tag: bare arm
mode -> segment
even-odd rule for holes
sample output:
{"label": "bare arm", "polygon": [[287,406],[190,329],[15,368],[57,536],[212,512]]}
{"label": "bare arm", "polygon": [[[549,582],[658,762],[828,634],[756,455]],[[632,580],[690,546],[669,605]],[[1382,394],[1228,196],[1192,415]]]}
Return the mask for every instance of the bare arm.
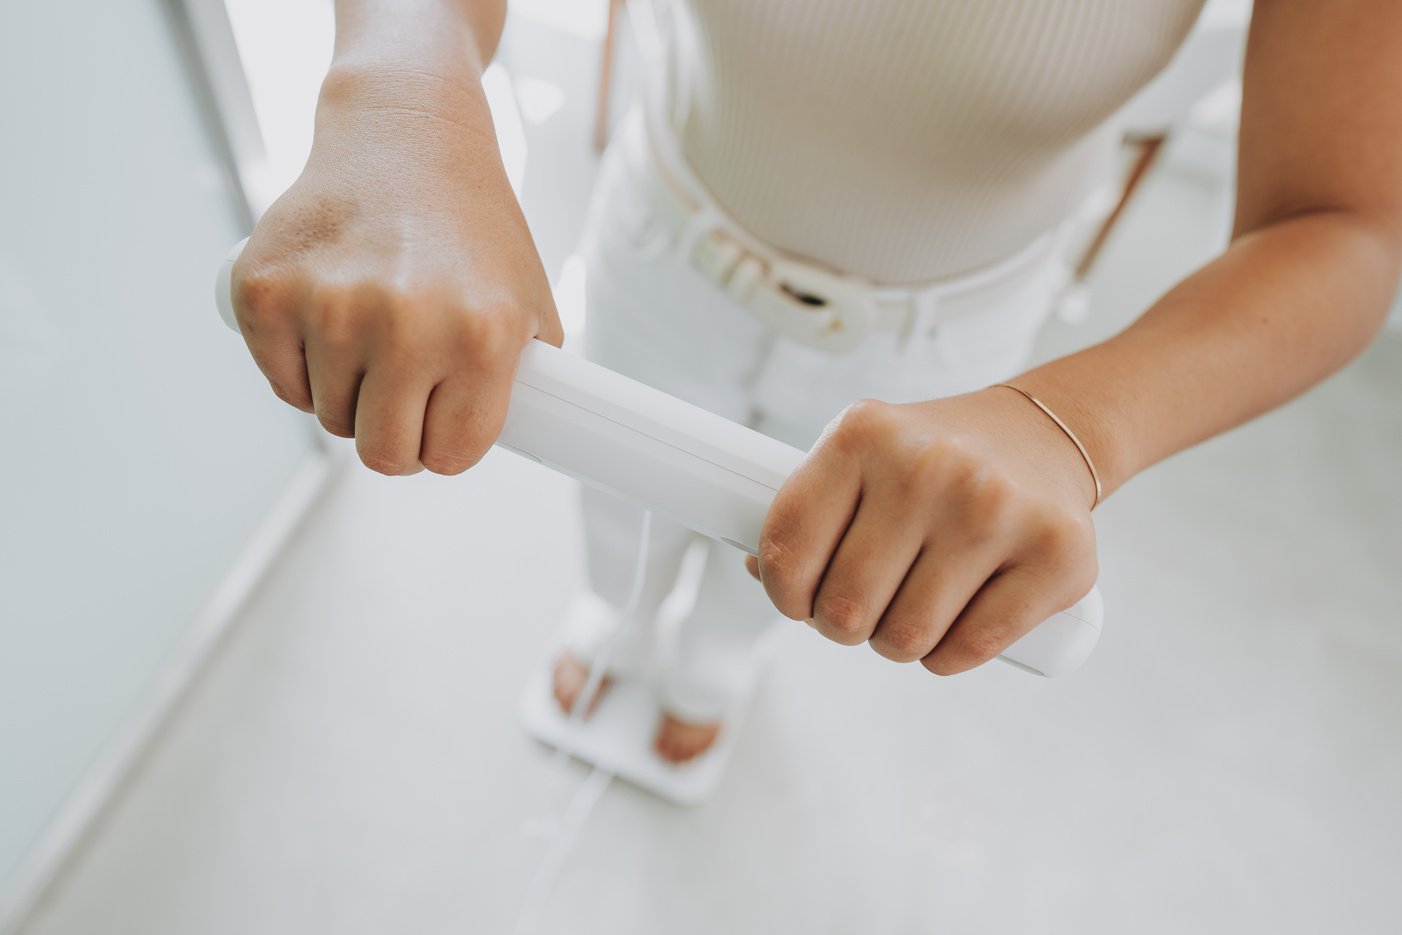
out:
{"label": "bare arm", "polygon": [[562,335],[546,277],[505,173],[480,78],[500,35],[505,6],[501,0],[338,0],[335,53],[318,102],[313,149],[303,173],[260,222],[234,271],[235,308],[252,354],[280,399],[316,415],[328,432],[354,439],[365,464],[385,474],[461,472],[479,459],[499,435],[520,350],[533,337],[559,344]]}
{"label": "bare arm", "polygon": [[[1045,401],[1087,444],[1108,493],[1151,464],[1282,403],[1338,369],[1366,345],[1385,319],[1402,267],[1402,5],[1392,0],[1257,0],[1246,60],[1236,231],[1225,254],[1183,281],[1119,336],[1013,380]],[[758,560],[750,565],[780,610],[842,643],[868,642],[880,654],[949,675],[983,663],[1088,590],[1096,575],[1090,474],[1069,441],[1044,415],[1011,390],[994,388],[962,396],[900,406],[865,402],[843,413],[780,492],[767,518]]]}
{"label": "bare arm", "polygon": [[475,81],[495,52],[506,16],[507,0],[336,0],[336,40],[332,67],[366,66],[378,69],[404,68],[410,71],[436,72],[453,76],[467,74]]}
{"label": "bare arm", "polygon": [[1396,102],[1402,85],[1402,6],[1389,0],[1257,0],[1245,68],[1235,232],[1226,253],[1175,287],[1122,334],[1098,346],[1041,368],[1019,379],[1086,436],[1109,490],[1156,461],[1279,405],[1328,376],[1361,351],[1383,323],[1402,272],[1402,110]]}

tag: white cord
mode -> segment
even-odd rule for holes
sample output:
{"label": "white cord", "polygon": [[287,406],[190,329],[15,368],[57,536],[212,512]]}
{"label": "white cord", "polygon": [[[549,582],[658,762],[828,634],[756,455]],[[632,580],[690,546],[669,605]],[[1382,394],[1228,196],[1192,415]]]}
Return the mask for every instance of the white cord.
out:
{"label": "white cord", "polygon": [[596,767],[579,786],[566,809],[560,825],[540,863],[523,900],[516,924],[517,935],[533,935],[538,931],[549,899],[564,869],[565,864],[588,818],[614,778],[612,772]]}
{"label": "white cord", "polygon": [[650,509],[644,511],[642,515],[638,554],[628,595],[620,613],[619,625],[606,639],[592,662],[584,685],[571,705],[568,716],[572,724],[583,719],[600,688],[607,671],[607,664],[620,634],[635,625],[634,618],[637,614],[646,578],[647,555],[649,547],[654,513]]}
{"label": "white cord", "polygon": [[[516,925],[517,935],[531,935],[538,931],[544,912],[572,851],[588,819],[614,778],[613,771],[596,766],[575,791],[560,820],[523,898]],[[584,685],[571,704],[567,717],[571,725],[577,724],[585,715],[601,687],[614,645],[624,630],[634,625],[646,577],[647,557],[653,520],[652,510],[645,510],[642,517],[638,556],[628,596],[620,615],[619,625],[605,641],[591,663]],[[558,749],[551,762],[552,768],[558,768],[569,756],[563,749]]]}
{"label": "white cord", "polygon": [[[614,778],[614,772],[595,766],[576,790],[554,830],[551,839],[523,898],[516,925],[517,935],[533,935],[538,931],[550,898],[565,868],[566,863],[588,819]],[[628,596],[620,615],[619,627],[603,643],[591,663],[585,683],[571,705],[567,717],[571,727],[583,719],[601,688],[607,672],[608,661],[622,632],[634,624],[646,578],[647,558],[653,520],[652,510],[643,512],[637,560]],[[664,41],[654,8],[645,0],[633,0],[627,6],[644,68],[654,69],[661,81],[663,99],[673,97],[665,61]],[[551,769],[558,769],[570,755],[558,748],[551,762]]]}

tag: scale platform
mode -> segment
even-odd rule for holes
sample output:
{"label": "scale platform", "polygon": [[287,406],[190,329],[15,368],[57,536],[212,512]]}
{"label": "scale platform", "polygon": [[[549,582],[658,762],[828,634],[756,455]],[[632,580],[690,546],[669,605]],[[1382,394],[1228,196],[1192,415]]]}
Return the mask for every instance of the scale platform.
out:
{"label": "scale platform", "polygon": [[652,677],[614,679],[588,719],[571,720],[556,702],[552,690],[552,672],[555,654],[549,655],[528,681],[519,712],[525,730],[540,742],[608,772],[677,805],[703,805],[716,791],[736,744],[757,687],[777,651],[781,628],[776,628],[758,643],[746,686],[724,715],[722,729],[710,750],[686,764],[674,765],[663,761],[653,750],[653,740],[662,715]]}

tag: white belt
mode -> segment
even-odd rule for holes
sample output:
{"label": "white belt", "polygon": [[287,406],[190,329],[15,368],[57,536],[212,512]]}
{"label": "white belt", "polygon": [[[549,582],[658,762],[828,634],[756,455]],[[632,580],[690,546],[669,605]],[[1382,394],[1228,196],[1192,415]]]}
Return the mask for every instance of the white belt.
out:
{"label": "white belt", "polygon": [[1013,256],[970,273],[915,286],[885,287],[782,254],[749,234],[705,193],[675,149],[671,135],[640,119],[631,119],[623,131],[632,164],[653,168],[647,174],[651,200],[675,248],[694,266],[758,318],[779,333],[799,343],[835,354],[850,350],[876,332],[894,333],[903,341],[916,331],[930,331],[942,322],[988,307],[990,299],[1042,274],[1060,238],[1059,232],[1047,233]]}

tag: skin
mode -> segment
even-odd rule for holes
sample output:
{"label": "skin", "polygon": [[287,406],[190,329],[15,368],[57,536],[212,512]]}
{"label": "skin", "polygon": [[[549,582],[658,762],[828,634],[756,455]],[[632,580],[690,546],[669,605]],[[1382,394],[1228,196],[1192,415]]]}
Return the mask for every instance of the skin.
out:
{"label": "skin", "polygon": [[[365,464],[386,474],[459,473],[480,458],[499,432],[519,350],[533,337],[559,344],[561,331],[543,270],[502,169],[479,79],[499,36],[504,3],[437,0],[340,0],[336,54],[319,103],[314,150],[304,173],[259,225],[235,271],[235,305],[252,353],[280,398],[317,416],[329,432],[354,437]],[[1015,378],[1076,430],[1100,470],[1106,495],[1151,464],[1288,401],[1360,353],[1383,323],[1402,268],[1402,115],[1394,100],[1402,81],[1402,5],[1389,0],[1256,0],[1246,60],[1235,231],[1228,250],[1166,294],[1119,336]],[[1038,623],[1084,596],[1096,577],[1091,477],[1075,448],[1047,417],[1010,389],[994,389],[903,406],[862,400],[841,414],[780,492],[769,514],[753,570],[780,611],[844,645],[866,642],[881,655],[949,676],[990,660]]]}
{"label": "skin", "polygon": [[479,77],[497,43],[505,11],[503,3],[449,3],[436,0],[349,0],[337,3],[337,34],[333,63],[319,98],[312,152],[303,173],[261,220],[233,271],[235,309],[252,355],[280,399],[315,415],[330,434],[353,438],[366,466],[383,474],[459,473],[477,462],[500,433],[519,352],[531,338],[559,345],[564,337],[543,267],[505,173]]}

